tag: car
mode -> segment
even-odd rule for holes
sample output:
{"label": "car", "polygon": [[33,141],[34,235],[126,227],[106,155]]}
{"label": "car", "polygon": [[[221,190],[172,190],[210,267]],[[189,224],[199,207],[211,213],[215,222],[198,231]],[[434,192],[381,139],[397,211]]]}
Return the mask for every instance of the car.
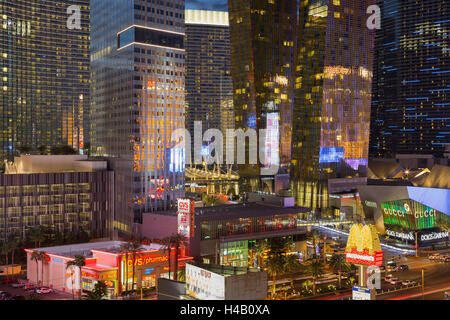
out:
{"label": "car", "polygon": [[435,260],[439,259],[440,255],[441,254],[436,253],[438,254],[433,254],[428,256],[428,259],[431,260]]}
{"label": "car", "polygon": [[35,293],[42,294],[48,294],[53,292],[53,289],[46,287],[40,287],[35,290]]}
{"label": "car", "polygon": [[380,271],[386,271],[386,267],[383,265],[379,267]]}
{"label": "car", "polygon": [[12,299],[12,295],[8,292],[1,291],[0,294],[0,300],[10,300]]}
{"label": "car", "polygon": [[401,283],[401,279],[400,281],[397,277],[392,277],[389,282],[391,283],[389,284],[395,285]]}
{"label": "car", "polygon": [[21,283],[12,283],[10,286],[14,288],[21,288],[25,287],[25,284]]}
{"label": "car", "polygon": [[390,281],[393,276],[392,274],[387,274],[389,275],[386,275],[384,279],[386,282],[390,282]]}
{"label": "car", "polygon": [[450,257],[450,255],[444,254],[445,255],[440,255],[438,259],[438,260],[443,262],[447,260],[446,259]]}
{"label": "car", "polygon": [[402,282],[402,285],[405,286],[411,286],[416,284],[416,282],[411,280],[406,280]]}
{"label": "car", "polygon": [[394,272],[398,270],[398,267],[396,266],[389,265],[386,267],[386,271],[390,272]]}
{"label": "car", "polygon": [[398,271],[404,271],[409,270],[409,266],[407,265],[402,264],[402,266],[401,264],[398,268]]}
{"label": "car", "polygon": [[444,260],[443,258],[443,262],[450,262],[450,256],[447,256]]}

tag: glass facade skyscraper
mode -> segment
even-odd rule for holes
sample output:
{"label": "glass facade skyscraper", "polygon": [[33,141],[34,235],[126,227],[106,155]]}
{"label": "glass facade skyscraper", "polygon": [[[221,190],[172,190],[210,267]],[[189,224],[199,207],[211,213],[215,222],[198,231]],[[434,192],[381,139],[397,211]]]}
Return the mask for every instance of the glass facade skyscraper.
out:
{"label": "glass facade skyscraper", "polygon": [[[1,0],[0,6],[0,159],[12,160],[18,153],[21,148],[35,150],[41,146],[45,146],[48,152],[52,146],[68,145],[77,149],[83,149],[85,144],[89,139],[89,38],[90,34],[89,17],[89,0],[75,0],[70,2],[61,0]],[[66,22],[70,16],[67,12],[67,8],[72,5],[80,7],[80,29],[69,29]]]}
{"label": "glass facade skyscraper", "polygon": [[374,79],[371,120],[370,158],[391,158],[398,154],[430,154],[438,157],[443,155],[446,147],[450,149],[450,6],[450,1],[444,0],[412,1],[385,0],[378,1],[381,8],[381,29],[376,32],[375,48]]}
{"label": "glass facade skyscraper", "polygon": [[[297,13],[297,0],[228,0],[231,42],[232,70],[235,118],[235,129],[270,129],[274,134],[266,138],[265,147],[271,153],[266,155],[268,162],[273,165],[279,165],[281,170],[289,168],[291,152],[292,118],[292,112],[294,100],[294,86],[295,56]],[[241,177],[259,177],[261,167],[249,165],[239,167]]]}
{"label": "glass facade skyscraper", "polygon": [[308,0],[300,2],[298,36],[298,59],[295,84],[296,92],[293,116],[292,163],[291,178],[292,190],[298,204],[315,210],[328,207],[328,179],[358,177],[364,174],[368,156],[373,46],[373,32],[366,27],[367,9],[374,2],[369,0],[355,1],[331,0]]}
{"label": "glass facade skyscraper", "polygon": [[91,23],[92,114],[92,145],[94,154],[108,157],[115,172],[116,182],[115,189],[117,204],[115,212],[115,227],[122,233],[132,233],[133,223],[142,223],[142,213],[168,209],[176,206],[176,198],[184,196],[184,148],[175,148],[175,144],[171,142],[172,132],[178,128],[184,128],[185,117],[184,102],[185,61],[184,38],[184,0],[163,1],[159,0],[144,1],[134,0],[92,0],[91,5]]}
{"label": "glass facade skyscraper", "polygon": [[186,127],[191,135],[193,144],[194,130],[194,121],[203,121],[203,132],[211,128],[221,130],[224,135],[227,129],[234,129],[233,90],[232,86],[229,25],[228,12],[198,10],[186,10]]}

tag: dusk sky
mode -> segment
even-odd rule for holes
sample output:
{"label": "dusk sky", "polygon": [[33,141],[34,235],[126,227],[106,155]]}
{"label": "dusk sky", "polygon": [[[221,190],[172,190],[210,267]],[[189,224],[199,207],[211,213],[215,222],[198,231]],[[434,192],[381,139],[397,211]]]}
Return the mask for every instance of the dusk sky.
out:
{"label": "dusk sky", "polygon": [[186,9],[193,9],[208,10],[227,11],[227,0],[186,0]]}

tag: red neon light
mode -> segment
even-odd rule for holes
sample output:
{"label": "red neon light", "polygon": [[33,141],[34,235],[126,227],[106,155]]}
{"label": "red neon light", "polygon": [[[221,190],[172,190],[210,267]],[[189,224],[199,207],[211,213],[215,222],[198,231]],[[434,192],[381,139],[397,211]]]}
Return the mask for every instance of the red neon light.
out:
{"label": "red neon light", "polygon": [[383,264],[383,251],[377,251],[372,254],[370,254],[368,250],[364,250],[363,252],[360,252],[355,249],[350,249],[352,250],[346,250],[346,261],[350,263],[365,265],[382,266]]}

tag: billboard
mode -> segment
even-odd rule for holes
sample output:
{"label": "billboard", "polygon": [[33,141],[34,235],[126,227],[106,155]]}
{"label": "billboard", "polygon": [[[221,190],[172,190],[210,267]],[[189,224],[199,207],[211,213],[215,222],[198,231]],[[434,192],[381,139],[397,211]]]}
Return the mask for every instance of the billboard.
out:
{"label": "billboard", "polygon": [[186,263],[186,293],[191,296],[197,299],[204,300],[225,300],[225,277],[202,268]]}
{"label": "billboard", "polygon": [[441,224],[448,224],[449,218],[448,216],[432,208],[413,200],[394,200],[381,203],[382,212],[385,225],[398,225],[411,230],[416,230],[433,228]]}
{"label": "billboard", "polygon": [[351,227],[346,248],[346,261],[350,263],[365,265],[381,266],[383,263],[383,253],[375,225],[369,225],[355,224]]}
{"label": "billboard", "polygon": [[357,286],[353,286],[352,299],[355,300],[375,300],[374,295],[374,290],[371,290],[368,288]]}
{"label": "billboard", "polygon": [[194,201],[191,199],[178,199],[178,212],[177,210],[178,218],[178,233],[184,235],[187,239],[189,245],[189,239],[194,237]]}

